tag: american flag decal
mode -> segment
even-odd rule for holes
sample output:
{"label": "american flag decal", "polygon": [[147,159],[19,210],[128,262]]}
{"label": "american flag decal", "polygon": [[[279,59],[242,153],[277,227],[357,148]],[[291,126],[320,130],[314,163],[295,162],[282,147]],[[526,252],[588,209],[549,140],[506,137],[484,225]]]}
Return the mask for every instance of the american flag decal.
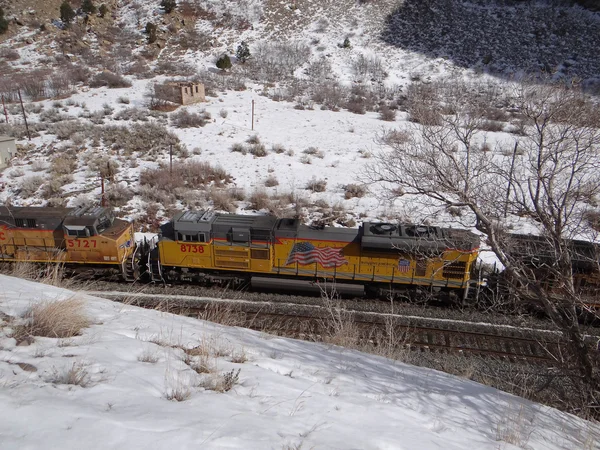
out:
{"label": "american flag decal", "polygon": [[309,242],[301,242],[294,245],[286,261],[285,266],[296,262],[301,265],[306,265],[315,263],[319,263],[323,268],[339,267],[349,262],[344,258],[341,248],[334,248],[328,247],[318,248]]}
{"label": "american flag decal", "polygon": [[398,271],[401,273],[408,273],[410,270],[410,261],[405,259],[399,259],[398,264]]}

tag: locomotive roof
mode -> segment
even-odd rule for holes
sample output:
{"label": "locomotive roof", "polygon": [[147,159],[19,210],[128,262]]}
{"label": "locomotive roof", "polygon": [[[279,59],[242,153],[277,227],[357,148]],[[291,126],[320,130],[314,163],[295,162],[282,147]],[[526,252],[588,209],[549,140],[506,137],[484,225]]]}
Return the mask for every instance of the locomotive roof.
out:
{"label": "locomotive roof", "polygon": [[54,207],[12,207],[0,206],[0,216],[7,216],[15,218],[32,219],[39,219],[56,218],[63,219],[74,208]]}
{"label": "locomotive roof", "polygon": [[93,226],[100,218],[104,217],[109,220],[112,220],[112,213],[106,208],[98,206],[91,206],[89,207],[72,208],[66,216],[64,220],[64,226]]}
{"label": "locomotive roof", "polygon": [[183,233],[215,231],[222,231],[226,229],[239,228],[271,230],[278,219],[272,216],[248,215],[226,214],[220,214],[213,211],[202,211],[190,210],[176,214],[173,218],[172,222],[175,231]]}

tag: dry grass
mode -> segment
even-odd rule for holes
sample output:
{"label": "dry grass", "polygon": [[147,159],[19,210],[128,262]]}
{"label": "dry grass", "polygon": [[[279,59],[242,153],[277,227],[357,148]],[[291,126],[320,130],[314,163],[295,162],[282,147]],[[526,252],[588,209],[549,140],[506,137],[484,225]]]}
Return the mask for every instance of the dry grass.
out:
{"label": "dry grass", "polygon": [[138,361],[147,363],[151,363],[153,364],[157,362],[159,358],[158,357],[157,353],[151,349],[148,348],[143,351],[138,357]]}
{"label": "dry grass", "polygon": [[521,448],[529,448],[528,443],[530,437],[534,429],[532,418],[527,418],[523,405],[522,405],[517,409],[511,404],[507,409],[506,415],[500,418],[496,426],[496,440],[505,442]]}
{"label": "dry grass", "polygon": [[26,312],[25,317],[28,321],[16,330],[15,334],[22,336],[38,336],[54,338],[69,338],[80,335],[81,331],[90,326],[90,321],[84,311],[84,301],[78,298],[73,297],[67,300],[48,302],[42,302],[33,306]]}
{"label": "dry grass", "polygon": [[231,358],[231,362],[235,363],[242,364],[248,361],[248,357],[246,352],[244,348],[241,348],[236,351],[233,352]]}
{"label": "dry grass", "polygon": [[207,377],[201,382],[199,386],[207,390],[212,390],[217,392],[224,393],[230,391],[235,385],[239,383],[239,376],[241,369],[237,370],[233,369],[229,372],[225,372],[220,374],[213,374]]}
{"label": "dry grass", "polygon": [[164,395],[167,400],[180,402],[188,400],[191,397],[193,384],[191,379],[186,373],[181,373],[173,375],[169,370],[165,375],[165,390]]}
{"label": "dry grass", "polygon": [[278,186],[279,184],[279,182],[276,176],[272,175],[269,175],[266,179],[264,183],[265,187],[271,187]]}
{"label": "dry grass", "polygon": [[323,179],[319,179],[313,178],[307,183],[306,189],[310,190],[314,192],[322,192],[326,191],[327,181]]}
{"label": "dry grass", "polygon": [[88,387],[91,383],[91,379],[86,364],[79,362],[75,362],[71,365],[61,370],[55,368],[46,381],[56,384],[75,385],[83,387]]}

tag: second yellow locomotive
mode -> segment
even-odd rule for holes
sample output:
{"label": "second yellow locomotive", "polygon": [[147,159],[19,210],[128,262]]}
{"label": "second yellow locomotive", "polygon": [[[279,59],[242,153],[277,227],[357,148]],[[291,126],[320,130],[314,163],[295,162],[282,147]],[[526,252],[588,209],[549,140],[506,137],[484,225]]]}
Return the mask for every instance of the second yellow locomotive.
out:
{"label": "second yellow locomotive", "polygon": [[127,279],[135,279],[139,274],[134,255],[136,249],[132,224],[126,221],[114,218],[110,210],[98,206],[74,208],[42,207],[1,207],[0,208],[0,262],[62,263],[71,271],[84,272],[89,275],[112,275]]}

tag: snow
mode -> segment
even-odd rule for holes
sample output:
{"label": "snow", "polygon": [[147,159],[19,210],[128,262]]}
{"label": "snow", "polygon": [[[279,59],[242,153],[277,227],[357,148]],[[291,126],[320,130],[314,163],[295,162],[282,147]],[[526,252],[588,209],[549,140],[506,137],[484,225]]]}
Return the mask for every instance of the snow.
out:
{"label": "snow", "polygon": [[[20,316],[35,302],[61,300],[76,296],[85,300],[85,312],[94,323],[79,336],[66,340],[37,337],[31,345],[19,347],[9,335],[11,324],[5,315],[0,338],[0,440],[4,449],[59,448],[63,449],[152,448],[264,449],[309,448],[346,449],[481,449],[514,448],[555,449],[596,448],[600,428],[575,417],[463,379],[342,348],[282,338],[261,333],[129,306],[90,296],[2,275],[0,279],[0,311],[11,316]],[[221,356],[211,356],[219,374],[240,369],[239,383],[224,394],[198,387],[208,374],[199,375],[183,361],[183,348],[192,348],[202,344]],[[56,374],[74,366],[84,368],[91,382],[85,387],[53,383]],[[165,399],[169,390],[189,388],[191,396],[182,403]],[[33,372],[22,370],[16,363],[28,363],[38,370]],[[231,362],[235,354],[246,354],[246,363]],[[139,361],[143,354],[155,356],[156,363]]]}

